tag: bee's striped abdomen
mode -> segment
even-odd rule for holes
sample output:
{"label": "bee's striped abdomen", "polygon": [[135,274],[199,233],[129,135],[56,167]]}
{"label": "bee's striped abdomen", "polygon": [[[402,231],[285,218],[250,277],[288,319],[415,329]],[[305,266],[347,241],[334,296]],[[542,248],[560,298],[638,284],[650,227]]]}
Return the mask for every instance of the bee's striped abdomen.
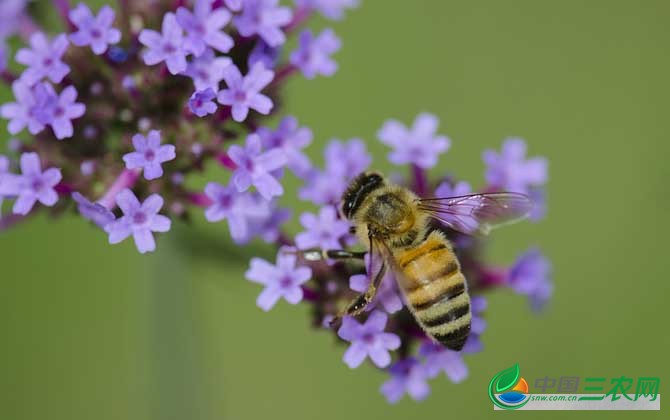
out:
{"label": "bee's striped abdomen", "polygon": [[396,252],[395,257],[402,275],[398,281],[404,290],[408,304],[418,322],[429,335],[450,349],[458,351],[462,348],[469,334],[471,321],[470,300],[463,275],[460,270],[460,266],[449,244],[441,233],[434,231],[418,246]]}

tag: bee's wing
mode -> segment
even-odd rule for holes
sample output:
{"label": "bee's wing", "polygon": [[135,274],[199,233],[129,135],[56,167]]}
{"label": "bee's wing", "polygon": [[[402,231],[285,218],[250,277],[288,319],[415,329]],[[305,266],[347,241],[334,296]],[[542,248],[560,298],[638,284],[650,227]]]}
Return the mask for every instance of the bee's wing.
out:
{"label": "bee's wing", "polygon": [[452,229],[468,234],[480,233],[487,234],[494,228],[522,220],[527,217],[533,206],[532,200],[524,194],[509,192],[492,192],[452,197],[419,199],[419,209],[427,212],[434,218]]}

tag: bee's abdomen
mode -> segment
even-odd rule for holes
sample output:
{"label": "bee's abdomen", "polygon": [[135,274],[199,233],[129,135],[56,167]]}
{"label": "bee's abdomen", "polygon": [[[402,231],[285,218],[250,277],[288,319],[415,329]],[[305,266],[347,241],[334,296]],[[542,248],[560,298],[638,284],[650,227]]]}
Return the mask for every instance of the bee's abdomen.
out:
{"label": "bee's abdomen", "polygon": [[440,235],[431,234],[422,244],[397,256],[397,261],[403,273],[401,284],[406,295],[407,301],[415,317],[421,326],[428,334],[448,348],[456,351],[461,350],[469,334],[471,321],[470,300],[463,275],[455,255],[444,238]]}

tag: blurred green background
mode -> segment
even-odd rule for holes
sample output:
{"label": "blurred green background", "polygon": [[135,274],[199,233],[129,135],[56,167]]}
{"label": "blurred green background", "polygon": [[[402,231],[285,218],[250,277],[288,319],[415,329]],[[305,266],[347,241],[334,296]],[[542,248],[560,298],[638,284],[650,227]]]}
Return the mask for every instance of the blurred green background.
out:
{"label": "blurred green background", "polygon": [[[162,236],[156,254],[140,256],[130,241],[110,247],[104,235],[74,215],[53,222],[41,217],[0,234],[0,324],[3,337],[0,353],[0,419],[287,419],[410,418],[483,418],[494,413],[486,391],[491,376],[518,361],[524,378],[568,376],[661,376],[661,390],[667,388],[670,342],[665,321],[670,317],[666,220],[670,205],[667,194],[670,110],[668,35],[670,2],[584,1],[544,2],[363,0],[361,7],[333,26],[344,42],[337,57],[341,69],[333,79],[293,80],[287,90],[287,110],[316,132],[311,154],[320,162],[322,145],[328,138],[364,137],[375,157],[374,167],[388,172],[384,147],[376,141],[375,132],[388,117],[410,122],[419,111],[430,111],[441,117],[440,131],[452,137],[453,147],[442,159],[440,169],[452,171],[476,185],[483,183],[482,149],[499,147],[504,136],[526,137],[530,154],[550,158],[549,211],[547,220],[496,232],[489,258],[505,264],[530,245],[539,245],[554,263],[555,296],[544,314],[532,315],[525,299],[505,290],[490,295],[484,353],[466,357],[471,376],[458,386],[443,378],[432,381],[432,397],[420,404],[407,399],[389,406],[377,389],[387,377],[368,365],[352,371],[340,361],[344,350],[328,333],[311,331],[307,307],[280,303],[268,314],[253,305],[260,288],[242,279],[250,255],[272,258],[270,248],[259,245],[239,249],[218,241],[226,235],[225,223],[208,227],[200,217],[195,227],[175,226],[176,233]],[[616,419],[637,414],[616,412],[580,412],[571,415]],[[543,411],[542,418],[565,418],[566,413]],[[0,96],[6,101],[9,91],[2,86]],[[662,418],[658,411],[644,416]]]}

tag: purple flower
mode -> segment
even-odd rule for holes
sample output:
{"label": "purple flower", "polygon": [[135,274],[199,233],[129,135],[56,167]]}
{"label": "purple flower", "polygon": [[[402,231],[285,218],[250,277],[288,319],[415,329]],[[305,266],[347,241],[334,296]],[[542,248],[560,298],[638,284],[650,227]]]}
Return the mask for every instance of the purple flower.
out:
{"label": "purple flower", "polygon": [[294,305],[300,302],[303,297],[303,293],[301,285],[307,282],[311,277],[311,269],[307,267],[296,267],[296,255],[280,251],[277,256],[276,266],[260,258],[252,258],[249,270],[245,273],[245,277],[250,281],[264,285],[264,289],[258,297],[256,303],[263,311],[269,311],[277,302],[282,297],[289,303]]}
{"label": "purple flower", "polygon": [[388,369],[392,377],[380,387],[380,392],[385,395],[388,402],[392,404],[397,403],[406,392],[413,400],[418,401],[424,400],[430,393],[430,388],[427,383],[428,376],[425,367],[414,358],[407,358],[397,362]]}
{"label": "purple flower", "polygon": [[0,3],[0,39],[4,39],[18,31],[21,22],[22,22],[27,0],[2,0]]}
{"label": "purple flower", "polygon": [[519,138],[509,138],[504,141],[500,154],[490,149],[483,152],[483,160],[487,167],[485,175],[487,181],[490,186],[515,192],[528,193],[530,187],[542,186],[547,180],[547,168],[548,164],[546,159],[541,157],[526,159],[526,144],[524,140]]}
{"label": "purple flower", "polygon": [[282,186],[272,173],[286,164],[286,158],[281,149],[273,149],[263,152],[260,137],[256,134],[250,134],[247,138],[245,146],[233,145],[229,147],[228,154],[230,158],[237,166],[233,174],[232,181],[239,192],[246,191],[253,185],[266,200],[270,200],[273,197],[282,195],[284,190]]}
{"label": "purple flower", "polygon": [[42,131],[46,126],[37,118],[41,111],[44,107],[47,101],[47,90],[40,84],[36,85],[41,89],[32,88],[25,82],[20,79],[13,82],[12,89],[16,102],[3,104],[0,108],[0,114],[4,119],[9,119],[8,130],[10,134],[16,134],[27,127],[30,133],[34,135]]}
{"label": "purple flower", "polygon": [[291,216],[291,211],[288,209],[271,206],[269,216],[258,218],[256,221],[253,217],[251,220],[251,236],[259,236],[267,243],[276,243],[281,234],[281,226],[289,220]]}
{"label": "purple flower", "polygon": [[519,257],[509,271],[506,281],[508,285],[518,293],[528,295],[532,307],[535,311],[541,309],[550,297],[553,291],[553,285],[551,279],[551,264],[547,258],[536,248],[531,248]]}
{"label": "purple flower", "polygon": [[332,20],[338,20],[342,19],[344,13],[344,9],[349,8],[354,8],[358,6],[360,0],[296,0],[296,5],[299,7],[313,9],[318,11],[325,17]]}
{"label": "purple flower", "polygon": [[145,64],[150,65],[154,65],[164,61],[167,65],[169,72],[174,75],[178,74],[186,70],[187,64],[183,38],[183,32],[177,21],[174,13],[166,13],[163,19],[162,26],[162,33],[153,30],[143,29],[139,35],[139,41],[148,48],[145,52],[143,56]]}
{"label": "purple flower", "polygon": [[245,243],[252,237],[253,222],[258,219],[267,219],[270,215],[270,209],[266,202],[262,202],[254,199],[252,195],[248,193],[241,193],[233,186],[226,187],[214,182],[209,182],[205,188],[205,194],[213,202],[205,211],[205,217],[207,221],[212,222],[227,220],[230,233],[233,240],[237,243]]}
{"label": "purple flower", "polygon": [[94,160],[85,160],[87,161],[83,161],[80,165],[80,173],[86,177],[90,176],[95,172],[96,168],[96,161]]}
{"label": "purple flower", "polygon": [[164,201],[160,195],[156,194],[152,194],[141,204],[130,189],[123,189],[116,197],[116,203],[123,212],[123,216],[116,220],[106,225],[104,229],[109,235],[109,244],[116,244],[121,242],[131,235],[133,236],[138,251],[143,254],[147,252],[151,252],[155,250],[155,241],[152,232],[166,232],[170,230],[171,224],[170,219],[165,216],[158,214],[163,205]]}
{"label": "purple flower", "polygon": [[326,172],[332,175],[337,175],[345,177],[348,182],[362,172],[366,170],[371,163],[372,159],[366,148],[365,144],[361,139],[353,138],[346,142],[342,142],[337,139],[331,140],[325,149],[324,155],[326,163]]}
{"label": "purple flower", "polygon": [[544,218],[546,214],[547,209],[546,196],[546,190],[542,187],[531,187],[527,192],[528,195],[533,202],[533,206],[531,210],[529,215],[529,219],[536,222]]}
{"label": "purple flower", "polygon": [[218,93],[220,81],[223,80],[226,68],[231,65],[232,61],[229,57],[215,57],[214,52],[210,49],[206,49],[200,56],[194,59],[189,63],[184,74],[190,77],[194,83],[196,91],[201,91],[210,88]]}
{"label": "purple flower", "polygon": [[194,92],[188,103],[190,111],[199,117],[203,117],[209,114],[212,114],[216,112],[217,106],[214,100],[216,97],[216,93],[210,88],[205,89],[207,90],[202,91],[198,91]]}
{"label": "purple flower", "polygon": [[268,69],[273,69],[275,66],[280,55],[281,49],[276,47],[271,47],[267,44],[261,39],[257,41],[253,49],[249,55],[248,62],[248,66],[249,68],[253,67],[256,63],[260,62]]}
{"label": "purple flower", "polygon": [[109,223],[113,222],[116,218],[112,212],[101,204],[92,202],[87,199],[81,194],[77,192],[72,193],[73,200],[77,203],[79,213],[86,219],[93,222],[98,226],[104,229]]}
{"label": "purple flower", "polygon": [[248,114],[250,108],[255,110],[262,114],[267,115],[273,107],[273,103],[270,98],[260,93],[274,78],[274,72],[265,68],[263,64],[259,62],[254,65],[246,76],[242,77],[238,68],[234,65],[228,66],[225,71],[224,76],[227,88],[222,90],[218,93],[218,101],[223,105],[228,105],[232,107],[232,115],[234,120],[238,122],[244,121]]}
{"label": "purple flower", "polygon": [[463,180],[452,185],[452,183],[448,182],[442,182],[435,191],[435,197],[457,197],[467,195],[472,193],[471,185]]}
{"label": "purple flower", "polygon": [[461,353],[447,349],[440,344],[430,341],[426,341],[421,346],[418,353],[425,358],[425,362],[424,367],[426,371],[426,375],[430,378],[438,376],[440,372],[444,372],[453,383],[459,383],[468,377],[468,369],[466,365],[463,361]]}
{"label": "purple flower", "polygon": [[101,8],[97,16],[94,17],[89,7],[82,3],[69,12],[69,20],[77,27],[78,31],[69,36],[72,43],[78,46],[83,46],[90,45],[95,54],[100,55],[106,51],[109,45],[118,43],[121,39],[121,33],[118,29],[111,27],[115,17],[115,12],[111,7],[106,5]]}
{"label": "purple flower", "polygon": [[176,14],[176,18],[181,27],[186,31],[187,35],[184,45],[186,50],[191,52],[196,56],[201,55],[205,50],[207,45],[226,54],[233,46],[233,41],[231,37],[223,31],[223,27],[231,20],[231,15],[228,10],[221,8],[214,10],[211,7],[212,0],[196,0],[193,13],[184,7],[178,7]]}
{"label": "purple flower", "polygon": [[0,38],[0,73],[5,71],[7,67],[7,47],[3,39]]}
{"label": "purple flower", "polygon": [[256,132],[260,137],[264,149],[278,149],[282,151],[286,157],[288,167],[298,176],[305,176],[311,167],[311,163],[309,159],[301,150],[310,144],[312,140],[312,131],[307,127],[300,127],[296,118],[291,116],[287,116],[281,120],[276,130],[273,131],[265,127],[259,128]]}
{"label": "purple flower", "polygon": [[47,77],[54,83],[60,83],[63,79],[70,71],[70,67],[60,60],[68,48],[69,43],[66,34],[57,35],[51,42],[42,32],[36,32],[30,38],[30,43],[31,49],[23,48],[18,51],[16,55],[16,61],[29,67],[21,74],[21,79],[31,86],[40,81],[42,78]]}
{"label": "purple flower", "polygon": [[345,220],[338,218],[337,212],[333,206],[323,206],[317,215],[305,212],[300,215],[300,222],[305,230],[295,236],[295,241],[298,248],[301,249],[320,248],[325,249],[341,249],[341,241],[346,239],[349,235],[349,222]]}
{"label": "purple flower", "polygon": [[60,140],[74,136],[74,130],[72,120],[81,117],[85,112],[85,105],[76,101],[78,95],[76,89],[72,86],[68,86],[59,94],[56,93],[52,85],[48,83],[42,83],[35,86],[35,91],[45,90],[43,94],[46,99],[42,107],[35,112],[40,122],[46,125],[50,125],[57,139]]}
{"label": "purple flower", "polygon": [[480,338],[486,327],[486,322],[482,315],[487,306],[486,298],[482,296],[472,296],[470,304],[472,316],[470,334],[461,352],[469,354],[483,351],[483,345]]}
{"label": "purple flower", "polygon": [[270,46],[275,47],[284,43],[286,39],[281,27],[286,25],[291,21],[292,15],[290,8],[278,6],[279,0],[245,0],[243,3],[243,9],[242,14],[234,18],[234,22],[241,35],[247,37],[257,34]]}
{"label": "purple flower", "polygon": [[431,168],[437,164],[439,154],[446,152],[450,146],[450,141],[446,136],[435,136],[438,125],[438,118],[431,114],[423,113],[417,116],[410,130],[401,123],[395,120],[387,120],[377,134],[379,139],[394,150],[387,156],[392,163],[399,165],[411,163],[425,169]]}
{"label": "purple flower", "polygon": [[333,138],[325,149],[324,155],[326,166],[325,171],[312,170],[302,178],[306,179],[306,184],[299,192],[299,197],[303,200],[308,200],[318,205],[335,204],[339,202],[350,180],[366,169],[370,164],[372,159],[368,153],[364,143],[359,139],[353,139],[345,143]]}
{"label": "purple flower", "polygon": [[338,336],[343,339],[352,343],[345,353],[342,360],[351,368],[355,368],[361,365],[368,356],[375,365],[381,368],[387,367],[391,362],[391,357],[388,350],[395,350],[399,348],[401,343],[400,339],[396,334],[384,332],[388,317],[385,313],[378,311],[372,311],[365,322],[361,325],[355,318],[347,316],[343,318],[342,324],[338,331]]}
{"label": "purple flower", "polygon": [[39,157],[37,153],[22,153],[20,160],[21,175],[5,174],[0,183],[0,196],[18,196],[13,207],[13,213],[24,215],[30,212],[37,201],[46,206],[52,207],[58,200],[58,195],[54,188],[62,179],[61,171],[57,168],[50,168],[43,172],[42,171]]}
{"label": "purple flower", "polygon": [[317,205],[323,205],[330,204],[335,205],[340,201],[343,194],[347,187],[348,183],[346,179],[338,175],[329,174],[327,171],[321,171],[317,169],[312,169],[302,178],[306,180],[306,184],[300,189],[298,195],[301,200],[309,201]]}
{"label": "purple flower", "polygon": [[135,134],[132,139],[133,145],[136,151],[124,155],[123,159],[126,164],[127,169],[143,168],[145,179],[150,180],[160,178],[163,174],[162,163],[175,159],[176,155],[174,145],[161,145],[161,136],[160,131],[155,130],[151,130],[146,137],[140,134]]}
{"label": "purple flower", "polygon": [[[394,275],[391,271],[388,271],[382,280],[375,297],[368,306],[368,311],[377,308],[381,305],[386,312],[390,314],[394,313],[402,309],[403,303],[399,295]],[[371,281],[371,277],[378,269],[378,267],[372,267],[372,274],[357,274],[350,277],[349,281],[349,285],[352,290],[359,292],[365,292],[368,288]],[[369,254],[365,255],[365,268],[370,267]]]}
{"label": "purple flower", "polygon": [[290,56],[290,62],[302,71],[303,75],[308,79],[313,79],[319,74],[326,76],[332,76],[337,70],[337,63],[329,57],[341,48],[341,42],[332,29],[325,29],[318,37],[314,38],[311,30],[304,30],[299,37],[299,47]]}
{"label": "purple flower", "polygon": [[242,6],[243,0],[224,0],[224,3],[227,8],[232,11],[236,12],[241,10]]}
{"label": "purple flower", "polygon": [[3,188],[3,177],[9,172],[10,162],[8,158],[4,155],[0,155],[0,219],[2,215],[2,205],[4,196],[2,192]]}

